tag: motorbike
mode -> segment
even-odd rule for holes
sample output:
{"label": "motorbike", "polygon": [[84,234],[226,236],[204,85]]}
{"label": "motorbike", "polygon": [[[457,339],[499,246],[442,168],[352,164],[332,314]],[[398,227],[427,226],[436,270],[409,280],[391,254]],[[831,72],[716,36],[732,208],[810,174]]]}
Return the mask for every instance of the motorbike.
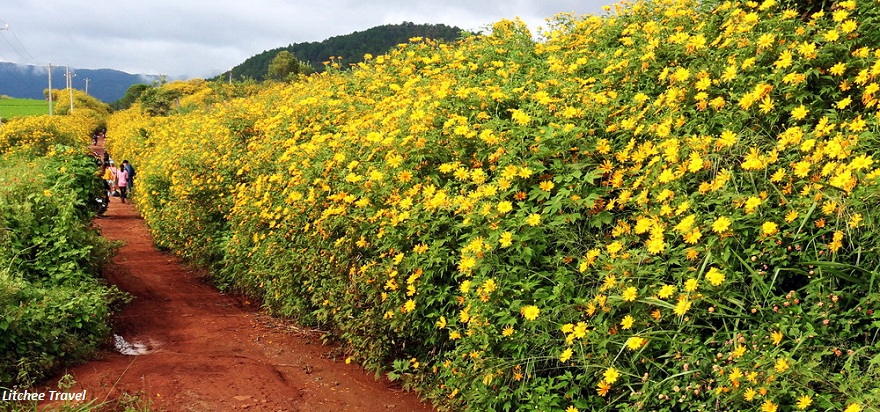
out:
{"label": "motorbike", "polygon": [[109,205],[109,198],[105,193],[104,195],[95,197],[95,210],[97,216],[103,216],[107,210]]}

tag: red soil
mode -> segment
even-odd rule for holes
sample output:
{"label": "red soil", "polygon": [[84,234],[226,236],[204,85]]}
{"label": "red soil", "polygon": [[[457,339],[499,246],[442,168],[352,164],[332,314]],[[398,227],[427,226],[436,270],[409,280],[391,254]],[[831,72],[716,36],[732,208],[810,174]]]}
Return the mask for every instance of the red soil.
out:
{"label": "red soil", "polygon": [[132,203],[121,204],[118,198],[112,198],[109,211],[95,222],[107,239],[123,241],[124,245],[104,272],[107,280],[135,297],[115,318],[114,332],[132,344],[140,344],[149,353],[133,356],[107,350],[95,360],[69,370],[77,385],[68,392],[87,390],[87,398],[116,405],[128,395],[137,395],[141,405],[148,405],[152,411],[221,411],[238,410],[261,411],[433,411],[430,406],[421,402],[415,393],[403,391],[384,380],[378,380],[355,364],[346,364],[341,355],[334,357],[334,347],[322,345],[319,333],[302,330],[266,315],[248,301],[220,293],[205,283],[203,274],[187,267],[176,258],[155,248],[145,224]]}

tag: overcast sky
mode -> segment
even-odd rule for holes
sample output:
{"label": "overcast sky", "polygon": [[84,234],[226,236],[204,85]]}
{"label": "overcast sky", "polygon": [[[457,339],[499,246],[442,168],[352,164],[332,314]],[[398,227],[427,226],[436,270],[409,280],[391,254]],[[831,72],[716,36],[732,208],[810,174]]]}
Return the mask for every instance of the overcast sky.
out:
{"label": "overcast sky", "polygon": [[0,31],[0,61],[37,65],[69,65],[73,68],[110,68],[137,74],[162,74],[170,76],[212,77],[261,52],[295,43],[318,41],[385,24],[397,24],[403,22],[445,24],[468,30],[480,30],[502,19],[520,18],[529,23],[533,31],[547,19],[560,12],[573,12],[577,14],[599,14],[602,6],[614,2],[610,0],[325,0],[244,0],[1,0],[0,5],[0,28],[7,24],[10,30]]}

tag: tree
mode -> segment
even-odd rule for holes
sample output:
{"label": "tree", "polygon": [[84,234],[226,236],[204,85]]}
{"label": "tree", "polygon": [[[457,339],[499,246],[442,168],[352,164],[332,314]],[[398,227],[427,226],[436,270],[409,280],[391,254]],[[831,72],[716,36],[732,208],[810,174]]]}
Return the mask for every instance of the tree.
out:
{"label": "tree", "polygon": [[116,110],[123,110],[128,108],[139,99],[143,92],[150,88],[151,86],[144,84],[134,84],[128,88],[125,95],[119,100],[110,105]]}
{"label": "tree", "polygon": [[277,53],[270,63],[268,68],[267,77],[271,79],[278,80],[286,78],[295,68],[295,59],[292,53],[286,50]]}
{"label": "tree", "polygon": [[284,50],[277,53],[270,63],[267,72],[266,78],[276,80],[292,80],[298,75],[303,74],[307,75],[316,72],[310,63],[298,60],[290,51]]}
{"label": "tree", "polygon": [[169,115],[180,97],[180,93],[175,90],[171,90],[158,86],[154,86],[147,89],[139,96],[138,100],[147,114],[154,117],[159,116],[165,116]]}

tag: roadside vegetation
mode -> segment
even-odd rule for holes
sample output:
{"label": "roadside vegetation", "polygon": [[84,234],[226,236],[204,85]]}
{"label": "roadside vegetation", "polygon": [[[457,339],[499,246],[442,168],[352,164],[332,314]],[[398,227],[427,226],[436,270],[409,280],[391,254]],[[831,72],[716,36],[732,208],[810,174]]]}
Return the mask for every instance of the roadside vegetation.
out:
{"label": "roadside vegetation", "polygon": [[[83,106],[77,115],[34,115],[18,117],[4,122],[0,130],[0,388],[21,390],[45,381],[66,366],[89,359],[100,346],[108,342],[110,313],[127,299],[123,293],[99,280],[100,265],[111,256],[114,246],[105,241],[91,224],[94,213],[93,199],[103,190],[96,175],[96,164],[87,149],[91,133],[100,126],[100,114]],[[0,410],[29,410],[37,406],[2,402]],[[79,406],[60,410],[83,410]]]}
{"label": "roadside vegetation", "polygon": [[[350,359],[419,391],[441,408],[452,410],[678,411],[691,410],[828,410],[859,412],[880,403],[878,213],[877,114],[880,68],[880,3],[865,0],[803,5],[793,2],[650,0],[617,7],[604,16],[557,16],[538,43],[520,21],[499,21],[489,33],[448,45],[418,38],[343,72],[332,63],[325,72],[222,100],[209,85],[196,87],[167,111],[152,113],[140,103],[108,120],[110,150],[140,165],[138,205],[160,246],[213,269],[217,285],[259,298],[272,312],[326,328],[347,347]],[[195,84],[171,83],[162,90],[182,90]]]}

